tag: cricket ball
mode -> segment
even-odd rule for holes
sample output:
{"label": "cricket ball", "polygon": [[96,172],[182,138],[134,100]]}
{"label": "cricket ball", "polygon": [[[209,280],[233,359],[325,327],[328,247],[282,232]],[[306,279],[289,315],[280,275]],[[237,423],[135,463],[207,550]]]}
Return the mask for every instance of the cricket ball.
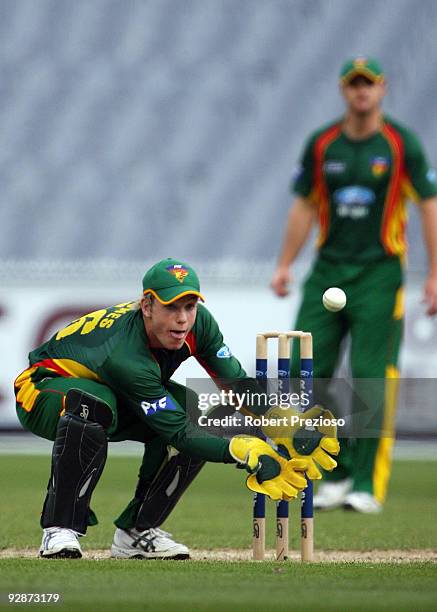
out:
{"label": "cricket ball", "polygon": [[345,307],[346,301],[346,296],[345,292],[341,289],[337,287],[331,287],[324,292],[322,300],[324,306],[328,311],[335,312],[339,311]]}

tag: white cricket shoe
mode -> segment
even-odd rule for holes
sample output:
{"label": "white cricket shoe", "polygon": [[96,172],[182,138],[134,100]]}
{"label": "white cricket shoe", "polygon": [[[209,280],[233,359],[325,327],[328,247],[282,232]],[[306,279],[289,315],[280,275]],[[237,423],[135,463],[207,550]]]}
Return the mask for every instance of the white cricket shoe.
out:
{"label": "white cricket shoe", "polygon": [[346,497],[343,505],[345,510],[351,510],[363,513],[370,513],[375,514],[381,512],[382,506],[374,497],[374,496],[367,492],[350,492]]}
{"label": "white cricket shoe", "polygon": [[73,530],[67,528],[57,527],[50,527],[48,528],[44,528],[41,546],[39,552],[40,556],[46,558],[81,558],[82,554],[81,547],[78,540],[78,534]]}
{"label": "white cricket shoe", "polygon": [[158,528],[151,528],[144,531],[140,532],[135,529],[125,530],[117,528],[114,535],[113,543],[111,549],[111,556],[115,558],[163,559],[170,559],[181,560],[190,558],[190,551],[185,545],[178,543],[171,539],[171,534]]}
{"label": "white cricket shoe", "polygon": [[314,509],[323,510],[330,510],[342,506],[348,493],[350,492],[352,485],[352,479],[344,479],[336,482],[322,482],[319,487],[313,501],[313,505]]}

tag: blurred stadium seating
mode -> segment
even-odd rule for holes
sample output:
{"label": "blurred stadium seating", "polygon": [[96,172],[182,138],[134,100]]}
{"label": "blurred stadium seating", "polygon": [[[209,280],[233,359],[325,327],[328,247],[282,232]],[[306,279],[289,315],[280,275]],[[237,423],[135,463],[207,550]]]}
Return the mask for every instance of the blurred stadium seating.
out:
{"label": "blurred stadium seating", "polygon": [[[347,56],[362,52],[380,57],[391,83],[387,104],[388,111],[416,128],[433,160],[437,162],[437,125],[434,112],[437,88],[432,57],[436,56],[437,3],[433,0],[268,0],[0,0],[0,177],[3,201],[0,210],[0,262],[38,260],[38,270],[44,271],[43,262],[94,260],[116,262],[155,259],[172,253],[198,262],[231,260],[237,266],[272,264],[289,202],[288,184],[304,138],[311,129],[341,113],[342,105],[337,90],[338,67]],[[420,242],[412,242],[411,266],[423,268],[424,257]],[[415,217],[410,232],[418,232]]]}
{"label": "blurred stadium seating", "polygon": [[[57,288],[55,281],[122,281],[135,287],[147,264],[169,255],[188,260],[197,267],[203,280],[218,288],[221,280],[243,290],[255,286],[266,290],[277,252],[290,199],[289,184],[305,138],[315,127],[340,115],[343,107],[337,86],[339,66],[348,57],[361,53],[378,56],[388,76],[387,111],[417,130],[433,163],[437,165],[437,143],[435,59],[437,55],[437,4],[436,0],[175,0],[0,0],[0,343],[16,348],[18,366],[10,361],[0,380],[0,419],[14,418],[10,382],[22,366],[32,337],[11,315],[22,288],[39,287],[42,299],[43,282]],[[432,356],[437,340],[437,327],[425,319],[419,301],[426,262],[417,213],[413,208],[409,228],[412,281],[404,363],[407,377],[434,376]],[[312,247],[308,245],[300,262],[303,269],[309,264]],[[288,321],[288,305],[280,304]],[[278,306],[263,309],[271,315]]]}

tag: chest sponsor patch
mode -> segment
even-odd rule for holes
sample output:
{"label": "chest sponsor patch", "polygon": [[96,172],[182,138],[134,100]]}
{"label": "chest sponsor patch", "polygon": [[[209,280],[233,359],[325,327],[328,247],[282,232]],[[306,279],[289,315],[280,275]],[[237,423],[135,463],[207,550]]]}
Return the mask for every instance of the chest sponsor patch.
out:
{"label": "chest sponsor patch", "polygon": [[377,177],[381,176],[386,173],[388,169],[390,164],[388,159],[384,157],[374,157],[371,161],[371,169],[373,176]]}
{"label": "chest sponsor patch", "polygon": [[333,199],[336,206],[336,215],[343,218],[360,219],[368,216],[371,207],[375,201],[375,193],[371,189],[364,187],[355,185],[342,188],[335,191],[333,195]]}
{"label": "chest sponsor patch", "polygon": [[153,401],[152,402],[144,401],[141,402],[141,407],[147,417],[148,415],[154,414],[159,411],[170,410],[176,410],[176,406],[172,400],[169,396],[165,396],[161,398]]}
{"label": "chest sponsor patch", "polygon": [[225,345],[219,349],[216,354],[217,357],[220,358],[224,359],[232,357],[232,353],[229,347]]}
{"label": "chest sponsor patch", "polygon": [[346,168],[346,163],[342,161],[336,160],[328,160],[324,162],[323,168],[325,173],[328,174],[340,174],[344,172]]}

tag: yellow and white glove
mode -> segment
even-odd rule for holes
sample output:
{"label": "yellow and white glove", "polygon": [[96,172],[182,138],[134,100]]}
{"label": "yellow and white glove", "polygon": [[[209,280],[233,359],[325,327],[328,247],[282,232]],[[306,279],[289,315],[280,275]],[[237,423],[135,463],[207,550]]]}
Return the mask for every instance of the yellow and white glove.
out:
{"label": "yellow and white glove", "polygon": [[[331,455],[338,455],[340,448],[337,436],[336,424],[332,424],[334,417],[332,413],[320,406],[316,405],[303,413],[298,412],[290,407],[273,407],[264,416],[270,421],[278,419],[278,425],[270,424],[262,427],[263,433],[275,443],[278,448],[285,447],[290,457],[306,460],[305,472],[311,480],[321,479],[322,475],[318,466],[328,471],[332,471],[338,464]],[[321,425],[316,424],[320,418],[324,423],[330,420],[331,424]],[[307,424],[309,420],[315,424],[314,426]]]}
{"label": "yellow and white glove", "polygon": [[306,459],[296,459],[286,460],[280,455],[268,444],[262,440],[253,436],[237,435],[230,440],[229,451],[238,464],[250,473],[245,483],[250,490],[268,495],[273,500],[290,500],[296,497],[298,493],[306,487],[306,480],[302,472],[306,469],[307,463]]}

